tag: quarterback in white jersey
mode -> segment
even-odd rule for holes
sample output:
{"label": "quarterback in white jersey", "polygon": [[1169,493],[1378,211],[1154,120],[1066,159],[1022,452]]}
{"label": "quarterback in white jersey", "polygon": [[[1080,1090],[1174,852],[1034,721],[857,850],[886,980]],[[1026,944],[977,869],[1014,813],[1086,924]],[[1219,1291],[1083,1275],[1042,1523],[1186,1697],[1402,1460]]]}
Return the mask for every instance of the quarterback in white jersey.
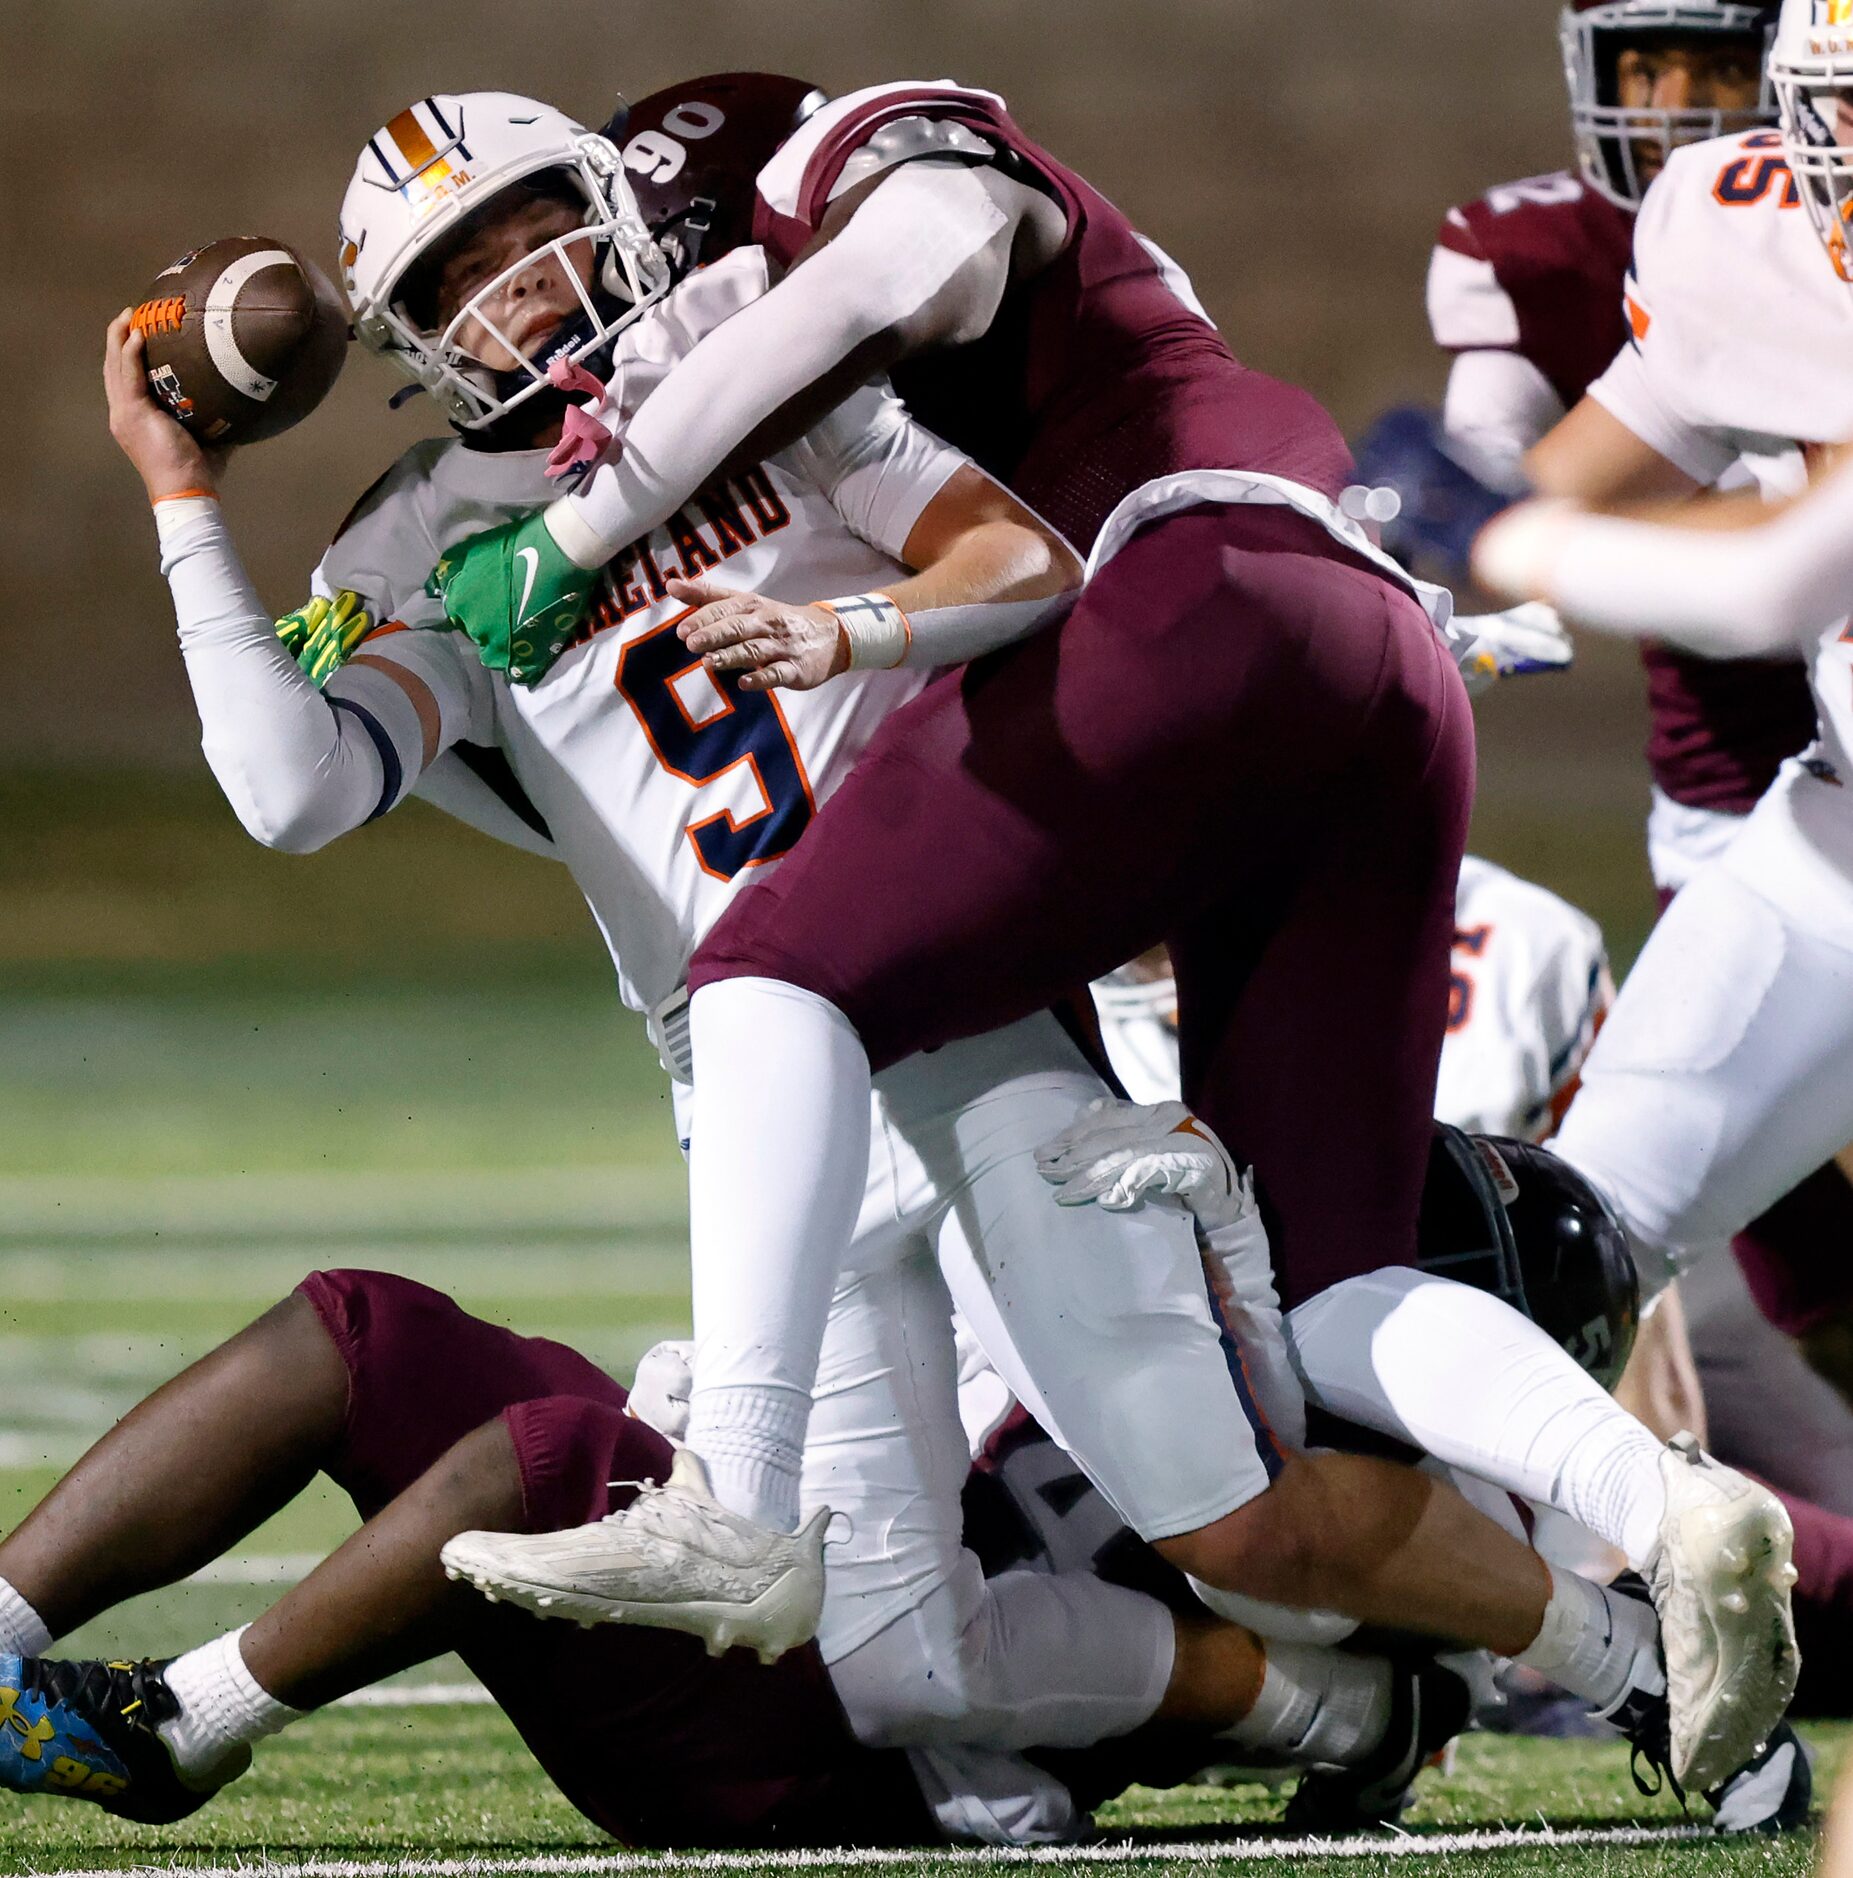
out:
{"label": "quarterback in white jersey", "polygon": [[[524,502],[451,445],[415,453],[373,497],[322,573],[328,619],[397,612],[320,692],[269,630],[220,522],[208,463],[149,401],[124,320],[111,330],[111,420],[153,496],[210,760],[249,829],[277,846],[312,847],[389,809],[448,751],[489,739],[598,911],[636,1004],[655,1006],[724,898],[788,848],[874,718],[915,682],[891,667],[960,629],[1022,633],[1073,574],[1061,543],[1020,506],[869,391],[776,458],[696,498],[617,561],[584,631],[569,639],[524,598],[507,639],[461,640],[424,604],[418,573],[469,526]],[[1267,1489],[1270,1447],[1257,1438],[1188,1223],[1156,1208],[1137,1220],[1050,1208],[1030,1151],[1074,1118],[1099,1087],[1051,1020],[1039,1016],[980,1042],[899,1066],[877,1094],[877,1162],[853,1169],[866,1224],[841,1272],[818,1373],[821,1405],[804,1458],[807,1528],[756,1553],[763,1592],[726,1605],[727,1636],[773,1653],[817,1626],[824,1506],[848,1509],[855,1533],[835,1568],[823,1646],[839,1666],[875,1651],[857,1722],[870,1738],[1000,1746],[1088,1738],[1141,1719],[1172,1694],[1174,1629],[1162,1612],[1097,1611],[1088,1626],[1115,1647],[1068,1648],[1072,1612],[1037,1599],[1041,1625],[976,1583],[958,1547],[957,1488],[964,1448],[953,1392],[948,1290],[1010,1381],[1140,1533],[1160,1542],[1196,1532]],[[364,280],[391,242],[350,243],[356,310],[383,349],[418,343],[414,375],[470,411],[483,358],[530,369],[538,285],[561,286],[581,225],[540,194],[452,251],[462,304],[428,345],[410,300]],[[1655,1693],[1651,1616],[1561,1574],[1538,1588],[1546,1614],[1524,1652],[1600,1701]],[[780,668],[776,630],[824,580],[883,589],[835,603],[837,622],[866,602],[887,655],[871,666],[862,639],[801,723],[752,679]],[[1597,1398],[1555,1433],[1630,1487],[1606,1496],[1636,1558],[1696,1562],[1659,1528],[1674,1493],[1651,1440]],[[630,1531],[663,1514],[651,1585],[600,1613],[652,1622],[685,1591],[690,1523],[729,1521],[691,1458]],[[1676,1770],[1729,1772],[1746,1725],[1726,1713],[1732,1677],[1714,1673],[1672,1694]],[[753,261],[705,274],[620,333],[619,374],[637,386]],[[522,100],[425,102],[439,125],[464,116],[532,125]],[[367,213],[418,179],[371,177],[365,157],[354,189]],[[1463,1541],[1477,1517],[1430,1493],[1429,1510]],[[719,632],[714,620],[765,622],[769,652]],[[1358,1615],[1409,1616],[1405,1598],[1372,1590]],[[763,592],[728,603],[713,596],[748,568]],[[1736,1491],[1681,1466],[1680,1492]],[[447,355],[476,322],[485,336],[459,367]],[[1563,1455],[1551,1471],[1574,1500],[1579,1468]],[[481,1569],[461,1539],[446,1558],[464,1576]],[[789,1302],[768,1290],[753,1308],[768,1325]],[[490,374],[494,423],[518,403]],[[589,233],[621,224],[601,194]],[[508,474],[538,477],[541,440]],[[1380,1746],[1381,1727],[1353,1732],[1352,1753]],[[703,1089],[697,1130],[728,1087]]]}
{"label": "quarterback in white jersey", "polygon": [[[898,583],[908,536],[965,459],[913,423],[889,392],[869,387],[855,395],[792,449],[721,479],[611,564],[589,626],[534,684],[489,669],[424,588],[444,549],[499,517],[549,500],[544,451],[485,452],[450,439],[414,446],[368,495],[316,571],[317,593],[354,592],[388,630],[374,633],[324,693],[391,746],[368,817],[391,809],[453,743],[498,747],[582,889],[610,946],[626,1003],[647,1014],[679,989],[693,945],[737,891],[793,845],[882,719],[925,681],[918,669],[859,670],[807,692],[727,689],[675,631],[694,609],[669,584],[695,581],[797,602]],[[702,334],[765,289],[763,257],[743,249],[688,280],[620,340],[627,381],[642,391]],[[338,833],[341,814],[324,795],[285,820],[283,846],[305,846]],[[417,674],[437,706],[436,724],[422,726],[389,665]]]}
{"label": "quarterback in white jersey", "polygon": [[1561,500],[1519,510],[1489,531],[1479,554],[1484,575],[1506,589],[1547,592],[1588,623],[1663,635],[1713,655],[1811,644],[1819,740],[1786,766],[1735,842],[1678,897],[1624,988],[1564,1126],[1561,1149],[1609,1190],[1638,1241],[1649,1280],[1720,1242],[1842,1149],[1853,1132],[1853,821],[1846,790],[1853,719],[1853,649],[1842,621],[1853,590],[1818,581],[1833,486],[1761,533],[1670,538],[1630,523],[1586,517],[1569,497],[1598,508],[1640,493],[1690,493],[1739,455],[1770,461],[1796,443],[1818,458],[1853,436],[1853,288],[1847,284],[1843,223],[1853,46],[1844,5],[1790,0],[1770,67],[1782,108],[1782,133],[1699,146],[1678,154],[1647,200],[1628,291],[1633,344],[1533,460],[1541,489]]}

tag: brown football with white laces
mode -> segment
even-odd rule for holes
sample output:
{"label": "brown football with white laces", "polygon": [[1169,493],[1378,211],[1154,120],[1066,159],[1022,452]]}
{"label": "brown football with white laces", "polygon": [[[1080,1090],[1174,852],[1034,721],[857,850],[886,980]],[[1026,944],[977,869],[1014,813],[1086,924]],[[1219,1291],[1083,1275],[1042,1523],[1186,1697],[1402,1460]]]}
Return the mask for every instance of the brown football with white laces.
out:
{"label": "brown football with white laces", "polygon": [[158,400],[204,443],[222,447],[273,438],[306,417],[330,391],[345,359],[350,324],[342,299],[326,276],[287,244],[271,238],[248,236],[223,239],[194,250],[163,271],[131,310],[134,327],[144,335],[149,385]]}

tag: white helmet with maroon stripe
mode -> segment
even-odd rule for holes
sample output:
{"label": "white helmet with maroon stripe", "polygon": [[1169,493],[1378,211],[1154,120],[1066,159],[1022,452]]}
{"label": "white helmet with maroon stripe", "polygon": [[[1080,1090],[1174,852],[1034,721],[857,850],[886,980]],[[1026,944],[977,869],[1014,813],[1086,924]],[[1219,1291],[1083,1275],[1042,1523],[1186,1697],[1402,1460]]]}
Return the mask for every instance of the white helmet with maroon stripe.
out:
{"label": "white helmet with maroon stripe", "polygon": [[[1744,110],[1624,108],[1618,90],[1618,65],[1624,51],[1661,41],[1713,35],[1744,39],[1760,60],[1766,58],[1775,29],[1778,6],[1735,0],[1570,0],[1561,17],[1560,30],[1580,168],[1586,183],[1620,207],[1637,208],[1649,181],[1675,147],[1775,123],[1775,101],[1766,75],[1757,105]],[[1641,150],[1655,150],[1658,158],[1643,175]]]}
{"label": "white helmet with maroon stripe", "polygon": [[1769,69],[1778,100],[1785,155],[1805,206],[1841,278],[1853,283],[1853,255],[1849,248],[1849,227],[1853,222],[1853,0],[1786,0]]}
{"label": "white helmet with maroon stripe", "polygon": [[[439,400],[451,422],[472,429],[488,426],[548,387],[547,369],[556,357],[599,364],[614,335],[669,288],[669,267],[638,212],[617,148],[547,104],[513,94],[483,92],[425,97],[399,114],[367,141],[340,212],[341,267],[359,338]],[[524,189],[583,205],[583,225],[553,242],[583,310],[548,337],[532,359],[504,336],[484,309],[533,258],[527,256],[482,285],[440,325],[417,291],[433,270],[423,267],[503,192]],[[491,333],[519,363],[516,370],[494,371],[463,350],[458,338],[472,323]],[[566,250],[581,242],[592,244],[594,265],[574,269]]]}

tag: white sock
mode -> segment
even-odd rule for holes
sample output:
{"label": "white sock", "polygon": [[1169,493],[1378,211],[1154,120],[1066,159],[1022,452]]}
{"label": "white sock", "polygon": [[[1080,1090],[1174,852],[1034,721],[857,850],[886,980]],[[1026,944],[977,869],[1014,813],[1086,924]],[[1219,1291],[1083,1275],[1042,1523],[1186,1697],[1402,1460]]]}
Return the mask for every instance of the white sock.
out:
{"label": "white sock", "polygon": [[165,1673],[165,1681],[180,1705],[180,1715],[157,1729],[185,1779],[204,1777],[237,1748],[262,1740],[302,1717],[303,1712],[274,1699],[256,1680],[244,1661],[240,1645],[245,1626],[174,1660]]}
{"label": "white sock", "polygon": [[1267,1638],[1263,1687],[1251,1711],[1220,1736],[1243,1746],[1283,1754],[1300,1763],[1347,1765],[1360,1760],[1380,1743],[1391,1713],[1391,1668],[1386,1660]]}
{"label": "white sock", "polygon": [[1632,1685],[1657,1690],[1665,1686],[1657,1655],[1658,1624],[1650,1605],[1551,1566],[1552,1592],[1537,1639],[1515,1658],[1601,1710],[1618,1702]]}
{"label": "white sock", "polygon": [[689,1163],[695,1354],[687,1443],[707,1463],[716,1497],[730,1509],[780,1531],[796,1530],[803,1442],[829,1304],[868,1184],[871,1078],[866,1054],[848,1020],[825,999],[775,980],[739,978],[704,985],[690,1001],[690,1036],[696,1086]]}
{"label": "white sock", "polygon": [[1547,1334],[1502,1300],[1468,1286],[1412,1270],[1394,1269],[1343,1282],[1290,1313],[1287,1327],[1310,1400],[1334,1413],[1387,1433],[1518,1496],[1552,1506],[1622,1550],[1638,1569],[1654,1551],[1665,1504],[1658,1440],[1599,1387]]}
{"label": "white sock", "polygon": [[0,1577],[0,1655],[44,1656],[53,1641],[51,1633],[36,1611],[8,1580]]}

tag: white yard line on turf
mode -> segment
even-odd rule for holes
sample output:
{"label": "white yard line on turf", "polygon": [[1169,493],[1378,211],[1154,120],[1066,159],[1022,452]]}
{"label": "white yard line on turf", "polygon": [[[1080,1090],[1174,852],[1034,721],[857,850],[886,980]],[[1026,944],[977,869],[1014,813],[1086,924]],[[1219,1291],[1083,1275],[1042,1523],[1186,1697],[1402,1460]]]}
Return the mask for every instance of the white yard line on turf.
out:
{"label": "white yard line on turf", "polygon": [[338,1700],[330,1706],[340,1708],[409,1708],[492,1705],[494,1698],[482,1684],[473,1681],[452,1683],[390,1684],[360,1690]]}
{"label": "white yard line on turf", "polygon": [[1714,1838],[1708,1827],[1676,1823],[1664,1826],[1498,1829],[1382,1837],[1226,1840],[1177,1843],[1154,1840],[1027,1848],[950,1847],[929,1851],[873,1849],[687,1854],[615,1853],[523,1855],[461,1859],[314,1859],[292,1862],[261,1858],[216,1865],[110,1867],[56,1872],[57,1878],[128,1878],[128,1874],[184,1869],[189,1878],[501,1878],[587,1878],[652,1871],[730,1872],[803,1871],[821,1868],[888,1869],[919,1865],[1062,1867],[1150,1864],[1189,1865],[1324,1858],[1374,1860],[1539,1848],[1626,1847]]}

